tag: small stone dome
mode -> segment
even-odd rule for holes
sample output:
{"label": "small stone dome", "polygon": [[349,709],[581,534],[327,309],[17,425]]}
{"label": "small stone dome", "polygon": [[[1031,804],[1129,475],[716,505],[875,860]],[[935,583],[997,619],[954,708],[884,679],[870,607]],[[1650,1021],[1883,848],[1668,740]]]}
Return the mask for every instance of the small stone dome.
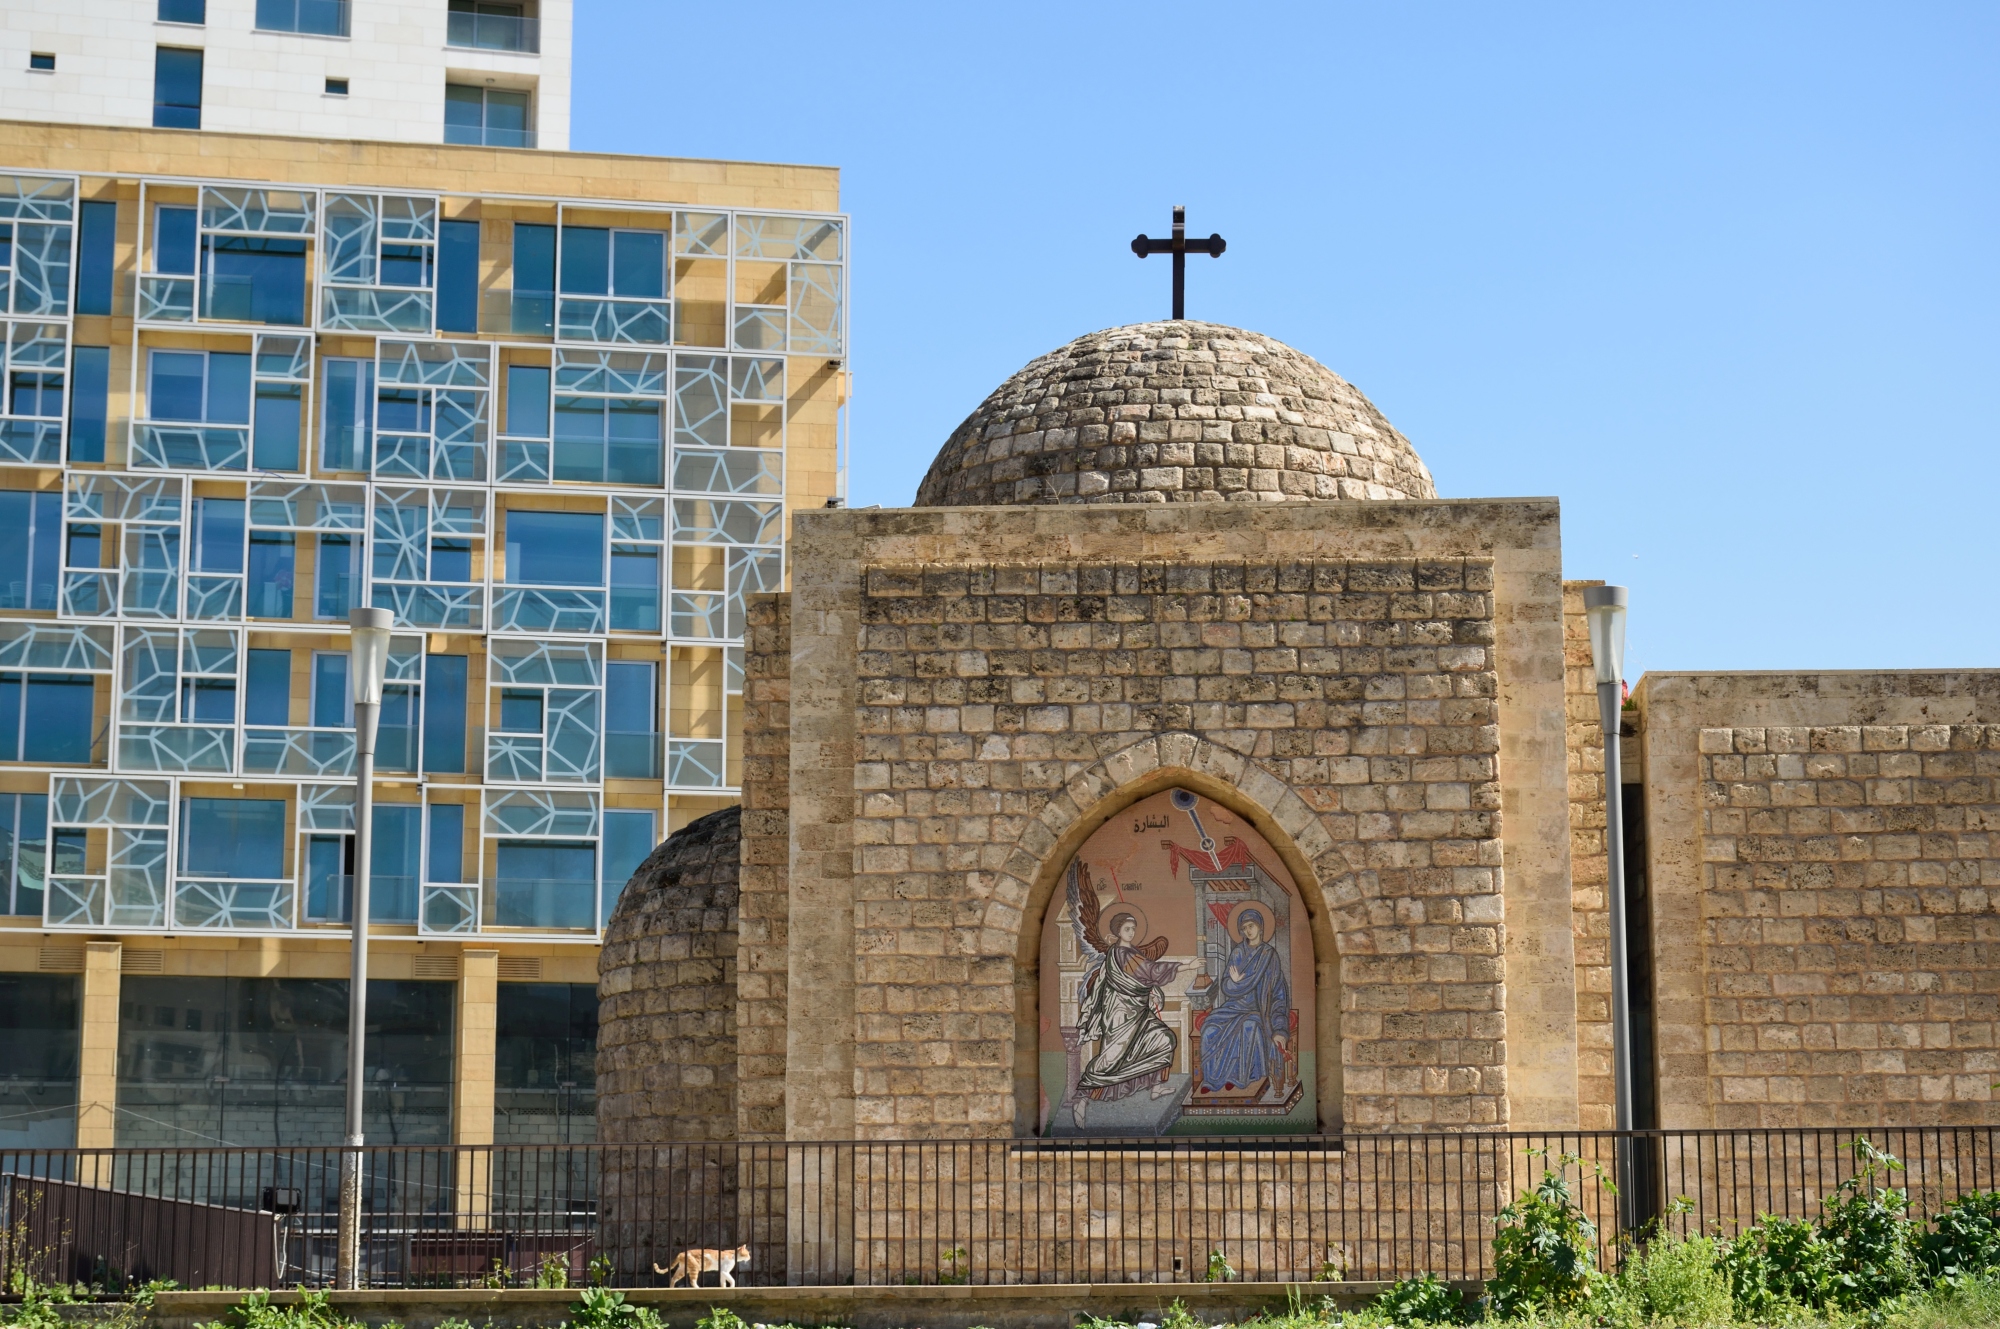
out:
{"label": "small stone dome", "polygon": [[1432,478],[1413,447],[1358,390],[1307,355],[1259,333],[1195,320],[1140,323],[1091,333],[1031,362],[997,389],[953,432],[919,487],[915,506],[956,506],[1313,499],[1435,499]]}
{"label": "small stone dome", "polygon": [[637,869],[620,896],[607,927],[599,959],[600,1014],[597,1071],[599,1139],[606,1144],[734,1138],[736,1131],[736,960],[741,808],[732,806],[693,821],[660,844]]}

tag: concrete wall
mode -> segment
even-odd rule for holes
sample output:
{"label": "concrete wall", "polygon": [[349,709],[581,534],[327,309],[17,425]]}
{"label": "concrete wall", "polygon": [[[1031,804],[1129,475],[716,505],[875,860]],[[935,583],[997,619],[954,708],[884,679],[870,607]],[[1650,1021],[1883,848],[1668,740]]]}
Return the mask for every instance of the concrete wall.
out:
{"label": "concrete wall", "polygon": [[786,1132],[793,1138],[1014,1133],[1022,1116],[1014,1083],[1042,910],[1072,847],[1131,799],[1167,781],[1193,781],[1242,812],[1291,854],[1317,929],[1338,956],[1344,1123],[1351,1128],[1576,1124],[1576,1044],[1557,505],[1544,500],[802,512],[797,517],[789,672],[790,982],[786,1014]]}
{"label": "concrete wall", "polygon": [[[157,22],[157,0],[15,0],[0,10],[0,117],[134,128],[153,124],[154,64],[157,46],[204,50],[202,130],[442,144],[447,81],[530,91],[540,149],[568,150],[570,133],[571,0],[539,0],[540,53],[447,48],[447,5],[441,0],[410,4],[389,0],[351,0],[349,34],[344,38],[255,30],[256,0],[207,0],[204,25]],[[54,72],[30,71],[31,52],[54,54]],[[348,79],[348,96],[330,96],[324,89],[327,77]]]}
{"label": "concrete wall", "polygon": [[2000,923],[1991,907],[2000,872],[2000,671],[1648,674],[1639,686],[1656,961],[1661,1124],[1667,1128],[2000,1122],[1992,1084],[2000,1075]]}

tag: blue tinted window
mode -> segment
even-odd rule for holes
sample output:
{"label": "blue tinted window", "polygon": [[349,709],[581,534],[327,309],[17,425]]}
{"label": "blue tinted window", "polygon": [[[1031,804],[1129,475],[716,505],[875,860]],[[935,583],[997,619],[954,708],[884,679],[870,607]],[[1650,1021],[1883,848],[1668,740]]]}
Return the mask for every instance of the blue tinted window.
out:
{"label": "blue tinted window", "polygon": [[422,808],[414,805],[377,805],[373,809],[370,861],[371,875],[368,915],[372,921],[416,922],[421,842],[419,838]]}
{"label": "blue tinted window", "polygon": [[418,737],[417,720],[417,698],[414,689],[406,685],[391,684],[385,687],[378,723],[377,748],[377,764],[382,770],[415,773],[417,766]]}
{"label": "blue tinted window", "polygon": [[205,420],[214,423],[248,424],[251,418],[252,357],[248,353],[210,352],[208,358],[208,382]]}
{"label": "blue tinted window", "polygon": [[295,384],[261,383],[256,386],[253,433],[253,464],[257,469],[292,471],[299,470],[302,399],[302,387]]}
{"label": "blue tinted window", "polygon": [[27,675],[22,722],[21,760],[57,763],[87,763],[91,758],[94,682],[89,676]]}
{"label": "blue tinted window", "polygon": [[330,358],[324,362],[324,395],[321,465],[330,470],[368,470],[369,445],[372,433],[373,361]]}
{"label": "blue tinted window", "polygon": [[230,236],[208,238],[204,246],[205,280],[202,287],[204,314],[211,319],[248,323],[302,325],[305,321],[306,248],[303,240]]}
{"label": "blue tinted window", "polygon": [[184,800],[182,871],[185,875],[234,879],[274,879],[282,876],[286,827],[285,805],[282,800],[190,798]]}
{"label": "blue tinted window", "polygon": [[21,720],[21,709],[25,691],[25,676],[17,673],[0,673],[0,760],[11,761],[20,760]]}
{"label": "blue tinted window", "polygon": [[66,557],[70,567],[84,569],[100,567],[102,554],[102,528],[94,525],[71,524],[68,528]]}
{"label": "blue tinted window", "polygon": [[205,0],[158,0],[157,19],[162,22],[179,22],[199,25],[205,23]]}
{"label": "blue tinted window", "polygon": [[605,584],[604,547],[604,517],[599,514],[516,510],[506,513],[506,580],[510,583],[549,585],[601,586]]}
{"label": "blue tinted window", "polygon": [[184,721],[214,724],[233,724],[236,716],[236,684],[234,679],[212,678],[182,680],[182,709],[180,718]]}
{"label": "blue tinted window", "polygon": [[56,609],[58,565],[62,539],[61,494],[32,492],[0,490],[0,609]]}
{"label": "blue tinted window", "polygon": [[603,918],[607,923],[624,887],[655,846],[654,814],[649,811],[605,810],[603,832],[604,871],[603,878]]}
{"label": "blue tinted window", "polygon": [[295,569],[295,536],[290,532],[258,531],[251,535],[246,582],[247,598],[246,612],[249,617],[288,619],[292,617]]}
{"label": "blue tinted window", "polygon": [[203,572],[243,572],[246,505],[242,499],[201,498],[196,500],[196,538],[193,570]]}
{"label": "blue tinted window", "polygon": [[355,604],[354,593],[358,587],[360,545],[354,537],[322,534],[319,538],[315,574],[315,618],[347,621]]}
{"label": "blue tinted window", "polygon": [[329,36],[346,36],[348,29],[348,0],[256,0],[256,27],[264,30],[302,33]]}
{"label": "blue tinted window", "polygon": [[437,539],[432,542],[430,560],[430,579],[435,581],[462,583],[472,581],[470,541],[457,539]]}
{"label": "blue tinted window", "polygon": [[509,366],[507,376],[507,393],[505,433],[529,437],[548,437],[550,426],[550,368],[537,366]]}
{"label": "blue tinted window", "polygon": [[665,236],[663,232],[621,231],[614,234],[612,286],[614,295],[627,298],[664,299]]}
{"label": "blue tinted window", "polygon": [[609,295],[609,251],[610,231],[604,228],[564,226],[561,237],[561,289],[564,294]]}
{"label": "blue tinted window", "polygon": [[195,208],[160,205],[154,211],[154,231],[152,239],[154,257],[153,270],[158,273],[173,275],[194,275],[197,271],[197,243],[198,235],[197,212]]}
{"label": "blue tinted window", "polygon": [[650,661],[613,661],[606,664],[605,725],[607,731],[627,733],[653,733],[656,708],[656,666]]}
{"label": "blue tinted window", "polygon": [[434,655],[427,655],[423,695],[423,746],[424,768],[427,772],[463,773],[466,765],[467,677],[467,657],[462,655]]}
{"label": "blue tinted window", "polygon": [[420,245],[384,244],[381,249],[378,279],[382,285],[424,289],[434,287],[434,256],[430,246]]}
{"label": "blue tinted window", "polygon": [[656,549],[643,546],[614,546],[611,561],[611,628],[619,630],[653,632],[659,629],[660,557]]}
{"label": "blue tinted window", "polygon": [[314,655],[311,699],[312,725],[316,727],[338,728],[351,726],[353,722],[352,704],[347,679],[348,656],[343,652],[319,652]]}
{"label": "blue tinted window", "polygon": [[477,145],[483,143],[484,111],[484,96],[479,86],[448,84],[446,88],[445,127],[445,142],[449,144],[466,144]]}
{"label": "blue tinted window", "polygon": [[499,732],[537,734],[543,732],[543,692],[538,689],[508,689],[502,691],[498,728]]}
{"label": "blue tinted window", "polygon": [[200,352],[153,351],[150,357],[151,371],[148,410],[151,419],[167,421],[200,421],[204,419],[206,370],[206,357]]}
{"label": "blue tinted window", "polygon": [[290,721],[291,650],[254,648],[247,651],[244,720],[245,725],[287,726]]}
{"label": "blue tinted window", "polygon": [[156,128],[200,129],[201,121],[203,53],[197,49],[158,47],[156,53],[153,123]]}
{"label": "blue tinted window", "polygon": [[[549,225],[517,223],[513,226],[512,327],[515,332],[548,334],[553,328],[553,300],[555,281],[556,227]],[[447,142],[451,142],[449,120],[453,103],[449,100],[454,89],[447,87]]]}
{"label": "blue tinted window", "polygon": [[477,332],[478,323],[480,224],[476,221],[446,221],[441,224],[438,244],[436,289],[437,327],[442,331]]}
{"label": "blue tinted window", "polygon": [[6,873],[11,863],[11,913],[38,916],[43,912],[44,858],[47,849],[46,836],[47,800],[45,795],[24,794],[17,796],[0,795],[0,813],[11,815],[12,820],[6,823],[11,833],[11,855],[0,849],[0,906],[5,906],[8,883]]}
{"label": "blue tinted window", "polygon": [[108,405],[109,348],[79,345],[72,349],[69,455],[71,462],[100,462],[104,460]]}
{"label": "blue tinted window", "polygon": [[308,921],[348,921],[351,917],[348,902],[353,867],[354,839],[347,835],[314,835],[307,842],[307,869],[306,914]]}
{"label": "blue tinted window", "polygon": [[76,282],[76,309],[80,315],[108,315],[112,313],[112,289],[114,272],[117,204],[110,201],[82,202],[78,239],[78,262]]}
{"label": "blue tinted window", "polygon": [[588,844],[501,842],[497,846],[497,877],[495,889],[495,921],[498,925],[551,928],[590,928],[595,923],[596,879],[594,847]]}
{"label": "blue tinted window", "polygon": [[427,881],[449,884],[462,881],[463,866],[465,809],[463,805],[435,803],[428,807],[428,848]]}

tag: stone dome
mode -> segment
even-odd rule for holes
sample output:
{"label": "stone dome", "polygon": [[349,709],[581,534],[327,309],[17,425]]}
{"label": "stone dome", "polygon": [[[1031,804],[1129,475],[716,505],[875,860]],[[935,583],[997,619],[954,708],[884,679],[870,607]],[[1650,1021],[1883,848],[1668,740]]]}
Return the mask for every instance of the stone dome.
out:
{"label": "stone dome", "polygon": [[1413,447],[1358,390],[1310,357],[1273,339],[1244,329],[1196,321],[1140,323],[1091,333],[1033,361],[997,388],[949,437],[918,489],[915,506],[955,506],[1312,499],[1435,499],[1432,478]]}

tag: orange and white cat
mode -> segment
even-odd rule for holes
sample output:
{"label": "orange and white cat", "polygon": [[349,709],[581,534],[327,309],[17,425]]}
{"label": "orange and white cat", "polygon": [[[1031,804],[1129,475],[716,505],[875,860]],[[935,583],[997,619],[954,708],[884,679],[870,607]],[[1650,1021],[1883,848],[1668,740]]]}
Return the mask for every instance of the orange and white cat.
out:
{"label": "orange and white cat", "polygon": [[748,1267],[751,1257],[750,1248],[745,1244],[735,1248],[692,1248],[684,1251],[667,1267],[653,1265],[656,1274],[671,1274],[667,1287],[673,1287],[684,1277],[690,1287],[698,1286],[700,1274],[712,1271],[719,1273],[720,1286],[735,1287],[733,1272],[736,1267]]}

